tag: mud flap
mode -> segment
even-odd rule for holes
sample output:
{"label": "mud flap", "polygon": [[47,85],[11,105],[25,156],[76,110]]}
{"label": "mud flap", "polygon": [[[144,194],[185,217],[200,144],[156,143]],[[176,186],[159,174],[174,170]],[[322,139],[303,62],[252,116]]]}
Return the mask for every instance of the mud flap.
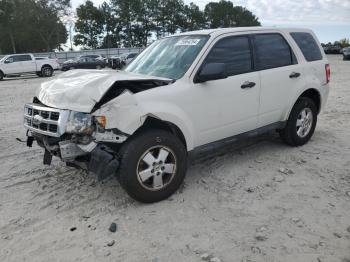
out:
{"label": "mud flap", "polygon": [[118,160],[115,152],[106,146],[104,145],[98,144],[95,148],[91,153],[89,162],[88,167],[89,170],[97,175],[99,181],[103,180],[116,173],[119,166],[119,162]]}
{"label": "mud flap", "polygon": [[45,151],[43,159],[43,164],[46,165],[51,165],[52,159],[52,155],[46,148]]}

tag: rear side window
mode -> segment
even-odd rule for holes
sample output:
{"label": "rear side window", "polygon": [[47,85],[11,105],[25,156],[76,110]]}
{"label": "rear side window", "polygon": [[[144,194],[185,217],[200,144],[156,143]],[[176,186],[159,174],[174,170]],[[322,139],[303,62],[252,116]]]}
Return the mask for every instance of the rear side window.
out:
{"label": "rear side window", "polygon": [[296,58],[289,45],[281,34],[257,34],[253,36],[254,41],[255,59],[255,66],[256,70],[261,70],[274,68],[286,66],[296,64]]}
{"label": "rear side window", "polygon": [[249,40],[248,36],[239,36],[235,37],[229,37],[219,40],[214,46],[207,57],[205,61],[206,64],[211,63],[222,63],[226,64],[226,69],[229,76],[250,72],[252,69],[252,62],[250,48]]}
{"label": "rear side window", "polygon": [[19,57],[19,61],[31,61],[32,60],[30,55],[19,55],[21,56],[17,56]]}
{"label": "rear side window", "polygon": [[290,34],[301,50],[304,56],[307,61],[313,61],[322,60],[322,55],[319,47],[313,36],[309,33],[303,32],[294,32]]}

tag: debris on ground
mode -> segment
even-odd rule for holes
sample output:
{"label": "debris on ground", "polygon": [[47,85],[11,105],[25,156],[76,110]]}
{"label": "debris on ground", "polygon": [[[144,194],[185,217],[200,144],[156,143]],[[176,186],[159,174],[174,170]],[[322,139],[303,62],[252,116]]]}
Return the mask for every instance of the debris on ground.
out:
{"label": "debris on ground", "polygon": [[114,233],[115,232],[117,231],[117,224],[113,222],[113,224],[112,222],[109,228],[109,231]]}

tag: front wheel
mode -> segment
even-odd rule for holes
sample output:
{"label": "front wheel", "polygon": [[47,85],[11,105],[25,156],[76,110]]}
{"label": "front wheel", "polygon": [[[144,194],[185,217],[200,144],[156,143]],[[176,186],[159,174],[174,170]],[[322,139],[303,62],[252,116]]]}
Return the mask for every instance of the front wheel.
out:
{"label": "front wheel", "polygon": [[141,202],[148,203],[156,202],[166,199],[176,191],[183,181],[186,173],[187,165],[187,152],[183,143],[174,135],[165,131],[156,129],[153,129],[137,135],[121,147],[120,153],[120,168],[118,172],[118,177],[121,185],[132,198]]}
{"label": "front wheel", "polygon": [[285,128],[280,131],[280,135],[283,140],[288,144],[292,146],[299,146],[303,145],[309,141],[313,134],[316,126],[317,120],[317,108],[313,100],[309,98],[303,97],[298,99],[293,108],[291,112]]}
{"label": "front wheel", "polygon": [[3,72],[0,71],[0,81],[3,80],[4,76]]}

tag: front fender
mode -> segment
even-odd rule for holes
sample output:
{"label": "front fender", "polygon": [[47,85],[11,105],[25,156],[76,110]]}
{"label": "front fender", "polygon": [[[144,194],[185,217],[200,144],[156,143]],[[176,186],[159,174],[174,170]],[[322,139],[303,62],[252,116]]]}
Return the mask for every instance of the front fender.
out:
{"label": "front fender", "polygon": [[181,108],[174,104],[165,103],[161,102],[148,102],[143,104],[142,103],[142,107],[145,112],[148,112],[147,115],[151,115],[161,120],[169,122],[175,125],[180,129],[183,134],[186,141],[187,149],[189,151],[194,149],[195,139],[195,131],[192,123],[188,117],[185,113]]}
{"label": "front fender", "polygon": [[194,148],[194,129],[192,123],[182,109],[177,106],[176,105],[162,102],[146,101],[138,101],[132,93],[126,91],[126,92],[105,104],[99,109],[92,114],[96,116],[102,115],[106,116],[107,121],[106,125],[106,129],[116,128],[125,133],[130,135],[134,133],[138,128],[142,126],[148,116],[160,119],[160,120],[169,122],[175,125],[180,129],[184,136],[186,141],[188,152]]}

